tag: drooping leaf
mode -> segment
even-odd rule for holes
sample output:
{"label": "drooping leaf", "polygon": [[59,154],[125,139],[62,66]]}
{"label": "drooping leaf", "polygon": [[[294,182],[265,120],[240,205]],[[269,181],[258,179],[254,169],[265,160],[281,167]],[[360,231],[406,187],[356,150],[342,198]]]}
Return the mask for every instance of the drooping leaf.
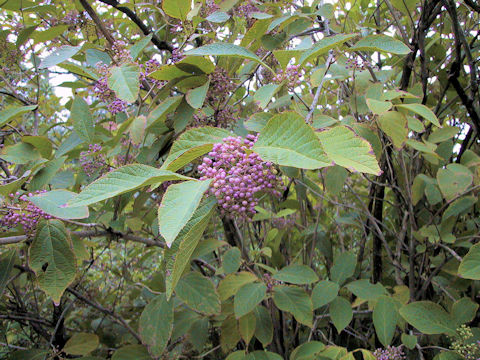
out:
{"label": "drooping leaf", "polygon": [[328,280],[323,280],[318,282],[313,289],[312,293],[312,297],[313,309],[317,309],[331,302],[337,297],[340,286],[336,283]]}
{"label": "drooping leaf", "polygon": [[176,295],[185,303],[195,311],[209,315],[218,314],[220,311],[220,300],[212,282],[207,278],[196,272],[190,272],[181,278],[176,287],[175,290]]}
{"label": "drooping leaf", "polygon": [[219,285],[217,290],[220,296],[221,301],[224,301],[237,293],[240,288],[246,284],[251,283],[258,280],[256,276],[249,272],[240,272],[238,273],[230,274],[220,281]]}
{"label": "drooping leaf", "polygon": [[170,185],[164,195],[161,203],[158,209],[158,222],[160,234],[163,236],[169,248],[177,236],[190,219],[199,205],[204,193],[210,187],[211,179],[204,181],[188,181],[177,184]]}
{"label": "drooping leaf", "polygon": [[195,109],[200,109],[203,105],[210,83],[210,81],[208,81],[203,85],[194,89],[187,91],[186,97],[185,97],[188,104]]}
{"label": "drooping leaf", "polygon": [[306,124],[301,116],[293,112],[284,112],[271,118],[260,133],[257,141],[253,147],[252,150],[259,154],[264,161],[270,161],[279,165],[308,169],[316,169],[332,165],[325,155],[321,145],[312,128]]}
{"label": "drooping leaf", "polygon": [[386,135],[390,137],[396,149],[401,149],[404,145],[407,139],[408,133],[408,127],[407,120],[405,116],[399,112],[393,111],[389,111],[378,117],[377,122],[381,129]]}
{"label": "drooping leaf", "polygon": [[273,290],[273,299],[275,304],[280,310],[290,312],[298,322],[311,327],[312,326],[313,306],[310,298],[304,289],[296,286],[292,286],[276,285]]}
{"label": "drooping leaf", "polygon": [[477,197],[473,196],[466,196],[468,197],[463,197],[456,200],[451,203],[445,211],[442,217],[442,222],[450,217],[454,217],[458,216],[462,214],[473,207],[477,202],[478,201]]}
{"label": "drooping leaf", "polygon": [[51,54],[47,55],[41,62],[38,67],[42,69],[48,68],[56,65],[70,58],[75,55],[81,50],[82,46],[75,46],[63,45],[54,50]]}
{"label": "drooping leaf", "polygon": [[11,271],[12,271],[16,256],[16,252],[14,249],[4,252],[0,258],[0,299],[6,286],[8,281],[10,278]]}
{"label": "drooping leaf", "polygon": [[273,325],[271,316],[268,310],[264,306],[260,305],[254,308],[254,312],[256,319],[255,337],[261,342],[264,347],[268,346],[273,340]]}
{"label": "drooping leaf", "polygon": [[267,287],[262,283],[250,283],[243,286],[239,289],[235,295],[234,300],[234,309],[235,315],[237,319],[249,313],[254,310],[257,305],[265,298],[266,294]]}
{"label": "drooping leaf", "polygon": [[476,280],[480,280],[480,243],[476,243],[478,244],[473,245],[468,252],[463,258],[458,269],[458,275],[464,278],[469,279]]}
{"label": "drooping leaf", "polygon": [[309,267],[305,265],[298,265],[294,264],[283,268],[272,277],[277,280],[289,283],[296,284],[310,284],[314,282],[318,281],[318,277],[314,271]]}
{"label": "drooping leaf", "polygon": [[140,72],[138,65],[128,64],[121,64],[123,65],[111,67],[107,79],[108,87],[114,91],[118,98],[126,102],[131,103],[135,102],[138,96],[140,88],[140,78],[139,80]]}
{"label": "drooping leaf", "polygon": [[333,128],[316,134],[317,135],[327,156],[336,164],[344,167],[352,171],[367,173],[376,175],[380,175],[381,171],[371,145],[364,139],[355,134],[355,132],[345,126],[337,126]]}
{"label": "drooping leaf", "polygon": [[393,338],[399,317],[398,311],[396,307],[395,301],[390,297],[386,296],[380,296],[378,299],[374,309],[373,316],[373,320],[376,333],[379,340],[386,348],[390,344]]}
{"label": "drooping leaf", "polygon": [[439,305],[430,301],[420,301],[411,303],[400,308],[399,313],[407,322],[423,333],[429,335],[446,333],[451,334],[455,333],[456,324],[455,323],[447,312]]}
{"label": "drooping leaf", "polygon": [[52,157],[51,156],[53,148],[52,143],[46,136],[23,136],[22,138],[22,142],[25,143],[29,144],[33,146],[37,149],[41,156],[47,159]]}
{"label": "drooping leaf", "polygon": [[156,358],[161,356],[170,338],[173,327],[173,300],[167,301],[165,294],[161,294],[152,299],[145,307],[139,319],[139,333],[143,343],[147,346],[151,355]]}
{"label": "drooping leaf", "polygon": [[346,280],[353,275],[355,270],[356,264],[356,256],[351,252],[344,252],[334,259],[334,263],[331,269],[331,280],[339,285],[343,285]]}
{"label": "drooping leaf", "polygon": [[366,101],[368,108],[375,114],[379,114],[379,115],[387,113],[392,107],[393,106],[391,102],[387,101],[382,101],[374,99],[371,99],[367,98]]}
{"label": "drooping leaf", "polygon": [[339,333],[350,323],[353,317],[353,313],[350,302],[341,296],[337,296],[329,305],[330,316],[334,325]]}
{"label": "drooping leaf", "polygon": [[34,110],[39,106],[37,105],[27,105],[29,106],[11,107],[0,111],[0,127],[7,123],[11,120],[18,116]]}
{"label": "drooping leaf", "polygon": [[88,206],[68,207],[63,206],[78,195],[67,190],[59,189],[60,190],[55,190],[38,194],[27,199],[48,214],[61,219],[83,219],[89,216]]}
{"label": "drooping leaf", "polygon": [[252,339],[255,332],[256,324],[256,318],[253,312],[249,312],[243,316],[239,319],[239,331],[242,338],[248,346],[248,343],[249,345],[251,339]]}
{"label": "drooping leaf", "polygon": [[86,355],[92,352],[98,347],[99,343],[99,339],[97,335],[90,333],[76,333],[67,341],[63,349],[64,352],[70,355]]}
{"label": "drooping leaf", "polygon": [[415,113],[421,116],[430,122],[434,125],[438,127],[441,127],[439,121],[434,113],[429,108],[424,105],[420,104],[397,104],[396,107],[406,109]]}
{"label": "drooping leaf", "polygon": [[147,125],[147,118],[142,115],[135,117],[130,126],[129,132],[130,134],[130,138],[133,144],[138,145],[142,144],[145,138],[145,133]]}
{"label": "drooping leaf", "polygon": [[388,53],[401,55],[405,55],[411,52],[410,48],[402,42],[393,38],[389,36],[383,35],[378,35],[376,34],[367,36],[361,39],[353,46],[348,51],[376,51],[384,53]]}
{"label": "drooping leaf", "polygon": [[160,183],[165,181],[176,180],[188,180],[191,178],[166,170],[158,169],[153,167],[141,164],[134,164],[121,167],[108,173],[89,185],[73,199],[68,202],[68,206],[72,207],[85,206],[146,186]]}
{"label": "drooping leaf", "polygon": [[29,264],[31,269],[35,272],[38,283],[41,289],[52,298],[55,304],[59,304],[61,296],[70,283],[75,279],[76,271],[76,261],[71,240],[69,234],[61,221],[57,220],[49,220],[39,224],[37,228],[35,238],[29,249]]}
{"label": "drooping leaf", "polygon": [[236,272],[239,268],[241,264],[242,259],[241,258],[241,250],[236,247],[234,247],[230,249],[224,254],[222,263],[225,274],[230,274]]}

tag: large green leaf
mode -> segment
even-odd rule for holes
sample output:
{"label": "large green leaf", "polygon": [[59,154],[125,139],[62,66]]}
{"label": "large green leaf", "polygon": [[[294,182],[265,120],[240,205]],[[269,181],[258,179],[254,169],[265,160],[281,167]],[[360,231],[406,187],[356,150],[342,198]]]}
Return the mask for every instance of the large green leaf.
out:
{"label": "large green leaf", "polygon": [[378,299],[373,312],[373,320],[376,333],[379,340],[385,347],[390,345],[394,335],[397,322],[399,318],[398,310],[397,310],[395,302],[391,297],[385,296],[380,296]]}
{"label": "large green leaf", "polygon": [[280,310],[290,312],[298,322],[311,327],[312,326],[313,306],[310,298],[304,289],[299,287],[279,285],[274,287],[273,292],[273,299],[275,304]]}
{"label": "large green leaf", "polygon": [[339,333],[349,324],[353,317],[353,313],[350,302],[343,297],[337,296],[329,305],[329,310],[331,319],[334,325]]}
{"label": "large green leaf", "polygon": [[73,199],[67,203],[71,207],[75,207],[88,205],[146,186],[172,180],[189,180],[191,178],[168,171],[141,164],[134,164],[121,167],[108,173],[89,185]]}
{"label": "large green leaf", "polygon": [[368,279],[361,279],[352,282],[346,285],[349,290],[358,297],[365,300],[374,300],[383,295],[387,293],[385,289],[382,284],[378,283],[374,284],[370,283]]}
{"label": "large green leaf", "polygon": [[411,52],[410,48],[402,42],[393,38],[389,36],[383,35],[370,35],[366,37],[361,39],[353,46],[348,51],[376,51],[384,53],[388,53],[401,55],[405,55]]}
{"label": "large green leaf", "polygon": [[203,85],[194,89],[187,91],[186,98],[185,96],[187,102],[192,108],[196,109],[200,109],[203,105],[206,96],[210,83],[210,81],[208,81]]}
{"label": "large green leaf", "polygon": [[421,116],[430,122],[438,127],[442,127],[441,126],[438,119],[434,113],[429,108],[424,105],[420,104],[397,104],[396,107],[406,109],[415,113]]}
{"label": "large green leaf", "polygon": [[283,268],[272,277],[276,280],[294,284],[310,284],[314,282],[318,281],[318,277],[314,271],[310,267],[303,265],[294,264]]}
{"label": "large green leaf", "polygon": [[0,158],[8,162],[15,164],[20,164],[18,165],[26,164],[31,161],[38,160],[42,157],[40,155],[36,148],[30,144],[20,142],[13,145],[3,147],[0,152]]}
{"label": "large green leaf", "polygon": [[112,67],[107,78],[108,87],[114,91],[119,99],[130,103],[135,102],[138,96],[140,88],[140,71],[138,65],[130,64],[123,64],[121,65]]}
{"label": "large green leaf", "polygon": [[329,37],[325,37],[317,42],[309,49],[305,51],[302,55],[299,60],[299,64],[302,65],[309,60],[319,56],[328,52],[329,50],[341,45],[350,39],[356,36],[358,34],[338,34]]}
{"label": "large green leaf", "polygon": [[29,266],[35,272],[39,286],[47,295],[51,296],[55,304],[59,305],[61,296],[70,283],[75,279],[76,271],[76,260],[74,255],[72,242],[68,233],[62,222],[58,220],[49,220],[39,224],[37,229],[35,238],[29,249]]}
{"label": "large green leaf", "polygon": [[256,325],[256,318],[253,312],[250,312],[240,318],[239,321],[239,331],[242,338],[248,346],[248,345],[253,337],[255,331]]}
{"label": "large green leaf", "polygon": [[64,45],[57,48],[50,54],[43,59],[39,65],[39,69],[49,68],[69,59],[80,51],[82,47],[80,46],[74,46]]}
{"label": "large green leaf", "polygon": [[165,13],[169,16],[178,19],[182,20],[186,20],[187,16],[190,11],[191,7],[191,2],[188,0],[162,0],[162,8]]}
{"label": "large green leaf", "polygon": [[480,280],[480,242],[471,247],[469,251],[463,258],[458,269],[458,275],[464,278],[469,279],[476,280]]}
{"label": "large green leaf", "polygon": [[355,134],[355,132],[346,126],[337,126],[333,128],[319,133],[317,133],[324,150],[329,158],[336,164],[344,167],[350,170],[377,175],[382,174],[371,145],[364,139]]}
{"label": "large green leaf", "polygon": [[218,42],[199,47],[185,52],[185,55],[196,56],[230,56],[238,58],[242,58],[252,60],[259,63],[268,69],[270,69],[259,57],[249,50],[243,47],[229,43]]}
{"label": "large green leaf", "polygon": [[237,293],[240,288],[246,284],[254,282],[259,279],[255,275],[249,272],[238,272],[240,273],[231,274],[227,275],[224,279],[221,280],[217,289],[221,300],[224,301],[233,296]]}
{"label": "large green leaf", "polygon": [[328,280],[323,280],[318,282],[313,289],[311,298],[312,296],[313,309],[317,309],[331,302],[337,297],[340,286],[336,283]]}
{"label": "large green leaf", "polygon": [[262,283],[250,283],[241,287],[235,295],[234,300],[234,309],[235,315],[237,319],[249,313],[254,310],[257,305],[265,298],[266,294],[267,287]]}
{"label": "large green leaf", "polygon": [[238,247],[234,247],[230,249],[223,255],[222,267],[223,269],[225,274],[229,274],[233,273],[237,271],[241,265],[242,260],[241,257],[241,252],[239,248]]}
{"label": "large green leaf", "polygon": [[325,345],[318,341],[310,341],[305,343],[304,343],[294,349],[290,356],[290,360],[313,360],[317,359],[317,355],[325,349]]}
{"label": "large green leaf", "polygon": [[173,96],[169,97],[163,101],[148,114],[147,119],[147,129],[157,125],[170,113],[171,113],[178,107],[182,100],[184,96]]}
{"label": "large green leaf", "polygon": [[268,346],[273,340],[273,325],[271,316],[268,310],[264,306],[260,305],[254,308],[254,312],[256,319],[255,337],[261,342],[264,347]]}
{"label": "large green leaf", "polygon": [[260,133],[257,141],[252,150],[259,154],[264,161],[270,161],[279,165],[308,169],[316,169],[332,165],[331,161],[326,157],[321,145],[312,128],[306,124],[303,118],[295,112],[284,112],[271,118]]}
{"label": "large green leaf", "polygon": [[67,202],[73,199],[77,194],[66,190],[60,189],[38,194],[27,199],[48,214],[61,219],[83,219],[89,216],[88,206],[66,207],[64,206]]}
{"label": "large green leaf", "polygon": [[86,355],[92,352],[98,347],[99,343],[99,339],[97,335],[90,333],[76,333],[67,341],[63,349],[64,352],[70,355]]}
{"label": "large green leaf", "polygon": [[16,252],[13,248],[11,250],[4,252],[0,258],[0,299],[2,295],[5,288],[10,277],[11,271],[12,271],[16,256]]}
{"label": "large green leaf", "polygon": [[410,324],[416,328],[421,332],[428,335],[447,333],[448,334],[454,334],[456,326],[455,322],[445,310],[439,305],[430,301],[417,301],[401,307],[399,311],[401,316]]}
{"label": "large green leaf", "polygon": [[167,301],[165,294],[161,294],[152,299],[144,309],[139,320],[139,333],[143,343],[147,346],[151,355],[156,358],[160,357],[164,351],[172,333],[173,325],[174,307],[173,300]]}
{"label": "large green leaf", "polygon": [[452,319],[456,322],[457,327],[470,322],[475,318],[479,305],[471,300],[470,298],[464,297],[455,302],[452,306],[451,315]]}
{"label": "large green leaf", "polygon": [[275,94],[280,88],[281,87],[277,84],[268,84],[259,88],[255,93],[253,97],[253,99],[258,106],[262,109],[263,109],[268,105],[272,98]]}
{"label": "large green leaf", "polygon": [[190,219],[199,205],[202,198],[205,192],[209,187],[212,180],[204,181],[188,181],[168,186],[158,210],[158,223],[160,234],[163,236],[168,247],[170,247],[173,242],[180,232]]}
{"label": "large green leaf", "polygon": [[147,349],[144,346],[135,344],[136,345],[127,345],[120,348],[115,351],[112,357],[112,360],[152,360],[152,358],[149,354]]}
{"label": "large green leaf", "polygon": [[174,143],[167,158],[161,168],[167,170],[176,171],[200,156],[211,151],[213,144],[222,142],[224,138],[228,137],[230,134],[227,130],[211,127],[203,127],[188,130],[179,137]]}
{"label": "large green leaf", "polygon": [[473,179],[473,174],[467,167],[460,164],[454,164],[449,164],[446,168],[442,168],[437,171],[437,179],[440,190],[446,200],[450,201],[466,191],[472,183]]}
{"label": "large green leaf", "polygon": [[339,285],[343,285],[346,280],[353,275],[355,270],[356,264],[356,255],[352,252],[344,252],[334,259],[334,263],[331,269],[331,280],[335,282]]}
{"label": "large green leaf", "polygon": [[196,272],[190,272],[181,278],[176,287],[175,290],[176,295],[185,303],[194,310],[201,313],[209,315],[218,314],[220,311],[220,300],[212,282],[207,278]]}
{"label": "large green leaf", "polygon": [[75,97],[72,104],[71,109],[71,119],[73,123],[73,127],[78,136],[88,144],[93,144],[94,142],[95,131],[93,118],[88,105],[83,99],[79,97]]}
{"label": "large green leaf", "polygon": [[407,120],[405,116],[399,112],[395,111],[388,111],[378,117],[377,122],[382,131],[391,139],[393,144],[396,149],[400,149],[404,146],[407,139],[408,133],[408,129]]}
{"label": "large green leaf", "polygon": [[165,249],[166,266],[167,270],[166,287],[166,294],[169,299],[185,269],[189,265],[191,257],[213,213],[216,202],[216,198],[209,198],[203,202],[180,232],[177,238],[173,243],[171,247]]}
{"label": "large green leaf", "polygon": [[27,105],[29,106],[11,107],[0,111],[0,127],[2,126],[11,120],[18,116],[34,110],[39,106],[37,105]]}

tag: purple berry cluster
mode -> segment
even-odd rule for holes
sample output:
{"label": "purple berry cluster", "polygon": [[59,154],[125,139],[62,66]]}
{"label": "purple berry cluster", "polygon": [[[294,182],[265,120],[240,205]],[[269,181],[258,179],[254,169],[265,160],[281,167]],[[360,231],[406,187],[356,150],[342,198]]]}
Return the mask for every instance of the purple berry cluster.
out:
{"label": "purple berry cluster", "polygon": [[249,134],[246,138],[230,136],[223,139],[222,143],[215,144],[208,157],[204,157],[202,164],[197,168],[202,175],[201,180],[213,179],[209,192],[217,198],[222,214],[231,218],[238,218],[249,221],[256,212],[254,207],[259,203],[254,194],[264,190],[269,192],[276,196],[280,196],[280,191],[283,187],[283,183],[270,162],[265,162],[255,153],[247,154],[247,150],[251,149],[258,137]]}
{"label": "purple berry cluster", "polygon": [[203,7],[202,10],[201,15],[205,17],[206,17],[215,12],[220,10],[220,8],[215,2],[215,0],[206,0],[205,5],[204,9]]}
{"label": "purple berry cluster", "polygon": [[193,122],[191,128],[206,126],[210,126],[222,128],[231,128],[235,123],[237,118],[236,115],[239,109],[235,109],[233,106],[227,105],[222,109],[216,110],[214,114],[209,116],[203,113],[195,114],[193,116]]}
{"label": "purple berry cluster", "polygon": [[244,18],[247,20],[247,27],[251,27],[255,21],[252,17],[253,13],[258,12],[259,10],[252,1],[248,0],[246,1],[245,1],[240,5],[236,8],[235,15],[239,17]]}
{"label": "purple berry cluster", "polygon": [[149,78],[148,79],[148,75],[154,72],[159,69],[161,65],[160,62],[155,59],[151,59],[144,63],[146,64],[141,64],[139,65],[140,71],[140,80],[141,82],[146,81],[151,81],[154,87],[159,87],[161,86],[166,82],[158,80]]}
{"label": "purple berry cluster", "polygon": [[127,49],[127,45],[124,41],[118,40],[112,44],[111,50],[113,53],[113,59],[116,64],[120,64],[132,61],[131,52]]}
{"label": "purple berry cluster", "polygon": [[93,90],[96,96],[103,102],[107,104],[107,109],[114,115],[118,113],[123,112],[126,110],[128,103],[118,98],[114,92],[108,87],[107,78],[109,70],[108,69],[108,65],[104,64],[97,64],[97,69],[99,73],[103,75],[95,84]]}
{"label": "purple berry cluster", "polygon": [[272,226],[279,229],[284,229],[292,227],[296,224],[295,218],[290,216],[288,217],[283,217],[273,218],[271,224],[272,222]]}
{"label": "purple berry cluster", "polygon": [[172,50],[170,59],[167,61],[171,64],[175,64],[184,59],[185,57],[185,55],[178,49],[176,48]]}
{"label": "purple berry cluster", "polygon": [[94,175],[97,171],[101,170],[101,174],[107,167],[105,157],[102,153],[101,155],[102,146],[98,144],[89,144],[89,151],[82,151],[80,154],[80,163],[83,170],[88,176]]}
{"label": "purple berry cluster", "polygon": [[366,70],[369,67],[371,67],[371,63],[367,60],[367,61],[360,60],[356,58],[352,59],[348,58],[346,61],[346,69],[354,69],[362,71]]}
{"label": "purple berry cluster", "polygon": [[2,210],[7,212],[0,217],[0,226],[9,229],[15,228],[20,225],[23,229],[24,233],[30,236],[34,234],[36,227],[40,220],[45,219],[50,219],[53,217],[48,214],[29,201],[28,197],[30,197],[47,191],[45,189],[34,193],[30,193],[27,195],[22,195],[18,192],[9,195],[9,204],[4,204]]}
{"label": "purple berry cluster", "polygon": [[210,85],[207,93],[206,98],[209,104],[213,106],[215,104],[222,104],[226,100],[228,95],[235,89],[235,85],[230,78],[227,73],[223,68],[217,67],[214,72],[209,75],[210,81]]}
{"label": "purple berry cluster", "polygon": [[376,360],[405,360],[406,358],[402,350],[402,346],[394,347],[396,346],[387,346],[386,348],[374,350],[376,351],[372,354],[375,356]]}
{"label": "purple berry cluster", "polygon": [[273,82],[280,83],[286,79],[287,79],[287,85],[288,89],[292,90],[299,86],[301,83],[301,76],[303,76],[303,71],[301,70],[299,65],[291,65],[287,66],[287,67],[285,71],[284,71],[280,69],[277,75],[273,78]]}

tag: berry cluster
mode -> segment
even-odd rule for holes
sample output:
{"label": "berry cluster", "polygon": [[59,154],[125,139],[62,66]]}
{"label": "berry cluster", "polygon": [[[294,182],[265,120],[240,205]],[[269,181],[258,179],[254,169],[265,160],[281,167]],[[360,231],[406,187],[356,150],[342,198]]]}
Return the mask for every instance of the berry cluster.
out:
{"label": "berry cluster", "polygon": [[272,226],[276,228],[281,229],[289,228],[295,225],[296,223],[295,218],[290,216],[288,217],[283,217],[273,218],[272,221]]}
{"label": "berry cluster", "polygon": [[106,164],[106,162],[104,154],[101,154],[102,146],[98,144],[89,144],[89,151],[82,151],[80,154],[80,163],[83,170],[88,176],[93,176],[99,169],[102,174],[108,167]]}
{"label": "berry cluster", "polygon": [[74,11],[69,11],[66,15],[61,18],[53,18],[49,19],[49,26],[51,27],[59,25],[69,25],[69,30],[73,30],[79,25],[83,22],[78,11],[72,10]]}
{"label": "berry cluster", "polygon": [[247,27],[251,27],[255,21],[256,20],[252,18],[253,13],[258,12],[259,10],[252,1],[248,0],[247,0],[237,7],[235,11],[235,15],[242,18],[245,18],[247,22]]}
{"label": "berry cluster", "polygon": [[10,204],[4,204],[2,210],[7,212],[0,217],[0,227],[11,229],[21,225],[25,234],[32,236],[35,232],[36,227],[40,220],[45,219],[50,219],[53,217],[46,213],[28,200],[28,197],[34,196],[34,195],[46,192],[46,190],[36,191],[35,194],[31,193],[27,195],[22,195],[18,192],[14,194],[9,194]]}
{"label": "berry cluster", "polygon": [[473,339],[474,335],[470,327],[465,325],[461,325],[456,331],[457,333],[457,337],[453,339],[449,348],[466,360],[476,360],[480,359],[480,341],[476,341]]}
{"label": "berry cluster", "polygon": [[205,6],[201,11],[201,16],[206,17],[215,12],[220,10],[220,8],[215,2],[215,0],[206,0],[205,5]]}
{"label": "berry cluster", "polygon": [[210,81],[210,85],[206,97],[208,103],[212,106],[215,104],[222,104],[226,100],[228,95],[235,89],[235,85],[230,78],[225,70],[221,68],[217,67],[214,72],[209,75]]}
{"label": "berry cluster", "polygon": [[402,346],[394,347],[396,346],[387,346],[386,348],[374,350],[376,351],[372,354],[375,356],[376,360],[405,360],[406,358],[402,350]]}
{"label": "berry cluster", "polygon": [[346,61],[346,69],[354,69],[362,71],[366,70],[369,67],[371,67],[371,63],[367,60],[368,61],[359,60],[356,58],[352,59],[348,58]]}
{"label": "berry cluster", "polygon": [[170,59],[168,61],[169,63],[174,64],[175,64],[185,58],[185,55],[178,49],[176,48],[172,50]]}
{"label": "berry cluster", "polygon": [[247,154],[247,150],[251,149],[257,139],[257,136],[249,135],[245,138],[231,136],[224,138],[222,143],[215,144],[212,150],[197,169],[202,175],[201,180],[214,179],[209,192],[217,198],[221,210],[221,214],[233,218],[238,218],[249,221],[255,213],[255,206],[259,203],[254,195],[259,192],[265,190],[276,196],[280,196],[280,191],[283,187],[283,183],[270,162],[265,162],[256,154],[252,152]]}
{"label": "berry cluster", "polygon": [[156,59],[151,59],[144,63],[146,64],[141,64],[139,65],[140,71],[140,81],[143,82],[148,80],[151,81],[154,87],[160,87],[166,82],[158,80],[149,78],[148,79],[148,75],[159,69],[161,65]]}
{"label": "berry cluster", "polygon": [[264,280],[266,287],[267,285],[267,290],[268,292],[272,292],[274,286],[280,284],[280,282],[272,278],[272,277],[269,273],[265,273],[264,275],[263,273],[263,282]]}
{"label": "berry cluster", "polygon": [[208,116],[202,113],[193,115],[193,123],[191,127],[196,128],[194,127],[210,126],[222,128],[231,128],[235,124],[236,120],[236,115],[239,109],[236,109],[232,106],[228,105],[222,109],[216,110],[214,114],[210,116]]}
{"label": "berry cluster", "polygon": [[112,44],[111,50],[113,54],[113,59],[116,64],[121,64],[132,61],[131,52],[127,49],[127,45],[124,41],[118,40]]}
{"label": "berry cluster", "polygon": [[104,64],[97,64],[97,69],[99,73],[103,75],[95,84],[93,90],[96,96],[103,102],[107,104],[107,109],[114,115],[118,113],[123,112],[126,110],[128,104],[124,101],[118,98],[114,92],[109,87],[107,81],[108,71],[108,65]]}
{"label": "berry cluster", "polygon": [[273,82],[280,83],[286,79],[287,81],[287,85],[288,89],[292,90],[301,84],[301,76],[303,76],[303,71],[301,70],[299,65],[288,65],[285,71],[280,69],[273,79]]}

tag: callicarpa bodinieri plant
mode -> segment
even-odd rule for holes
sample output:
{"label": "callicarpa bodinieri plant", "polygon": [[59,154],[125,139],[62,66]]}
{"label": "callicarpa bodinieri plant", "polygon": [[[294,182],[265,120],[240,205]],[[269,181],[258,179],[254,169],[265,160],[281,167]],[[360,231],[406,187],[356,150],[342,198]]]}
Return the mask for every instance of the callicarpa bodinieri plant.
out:
{"label": "callicarpa bodinieri plant", "polygon": [[0,359],[168,360],[187,359],[226,360],[478,360],[480,356],[479,282],[480,278],[480,35],[480,7],[475,0],[327,0],[171,0],[149,1],[87,0],[64,2],[51,0],[2,0],[0,6]]}

